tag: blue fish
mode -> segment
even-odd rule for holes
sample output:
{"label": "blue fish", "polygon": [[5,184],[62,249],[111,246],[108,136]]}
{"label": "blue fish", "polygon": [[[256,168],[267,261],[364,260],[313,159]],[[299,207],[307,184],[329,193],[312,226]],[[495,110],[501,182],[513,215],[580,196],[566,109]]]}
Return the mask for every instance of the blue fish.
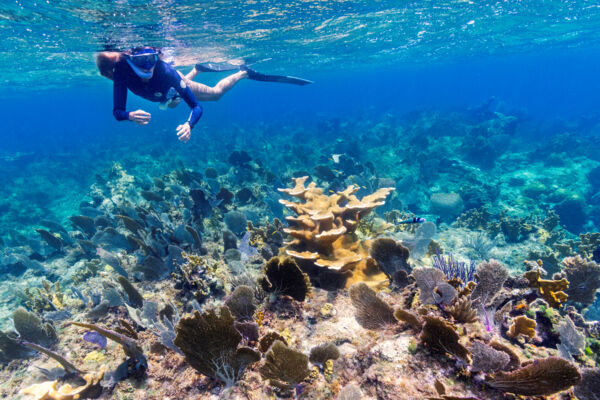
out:
{"label": "blue fish", "polygon": [[412,218],[411,218],[398,222],[398,224],[418,224],[426,222],[426,219],[424,218],[418,217],[414,217]]}

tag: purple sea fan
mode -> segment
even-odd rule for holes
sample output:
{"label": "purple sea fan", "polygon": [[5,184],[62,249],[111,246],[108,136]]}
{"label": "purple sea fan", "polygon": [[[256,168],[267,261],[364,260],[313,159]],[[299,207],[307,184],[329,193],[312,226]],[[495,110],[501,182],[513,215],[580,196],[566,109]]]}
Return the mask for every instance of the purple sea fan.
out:
{"label": "purple sea fan", "polygon": [[107,344],[107,338],[95,331],[88,331],[83,335],[83,339],[88,342],[96,345],[101,349],[105,349]]}
{"label": "purple sea fan", "polygon": [[437,248],[436,253],[432,258],[433,260],[433,266],[443,272],[448,280],[455,278],[461,279],[463,285],[470,281],[474,281],[474,275],[476,266],[474,261],[465,262],[456,260],[450,252],[447,257],[443,256]]}

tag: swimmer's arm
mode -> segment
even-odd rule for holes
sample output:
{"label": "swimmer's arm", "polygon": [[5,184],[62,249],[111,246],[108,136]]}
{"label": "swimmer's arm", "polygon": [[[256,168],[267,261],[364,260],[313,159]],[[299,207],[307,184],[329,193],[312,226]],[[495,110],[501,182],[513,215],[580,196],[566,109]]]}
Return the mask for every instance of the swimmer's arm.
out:
{"label": "swimmer's arm", "polygon": [[123,79],[119,76],[117,71],[115,71],[113,86],[113,114],[115,118],[119,121],[129,120],[129,112],[126,111],[127,93],[127,88],[125,83]]}
{"label": "swimmer's arm", "polygon": [[187,122],[190,126],[190,128],[193,128],[203,114],[203,110],[201,106],[198,101],[189,88],[182,79],[180,75],[176,72],[173,68],[171,78],[174,81],[172,85],[176,89],[179,94],[185,101],[191,109],[191,112]]}

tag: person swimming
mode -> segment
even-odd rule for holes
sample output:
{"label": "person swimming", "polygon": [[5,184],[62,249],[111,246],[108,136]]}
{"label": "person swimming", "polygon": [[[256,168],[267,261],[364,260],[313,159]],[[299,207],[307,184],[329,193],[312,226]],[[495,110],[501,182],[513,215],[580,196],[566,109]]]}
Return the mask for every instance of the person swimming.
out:
{"label": "person swimming", "polygon": [[[150,46],[145,46],[122,52],[110,51],[100,52],[96,58],[96,63],[101,75],[113,81],[113,114],[118,121],[129,120],[144,126],[150,122],[151,114],[143,110],[126,111],[126,102],[128,89],[139,96],[153,102],[160,102],[162,106],[172,108],[177,106],[182,98],[192,110],[187,121],[176,128],[178,139],[186,143],[191,138],[191,130],[198,121],[202,115],[202,108],[197,101],[214,101],[218,100],[239,81],[245,78],[259,81],[289,83],[299,85],[305,85],[313,82],[299,78],[283,76],[261,74],[244,65],[236,66],[226,63],[218,65],[211,63],[199,63],[185,76],[178,71],[170,64],[161,59],[162,52],[158,49]],[[212,88],[192,80],[200,72],[217,72],[239,70],[221,80]]]}

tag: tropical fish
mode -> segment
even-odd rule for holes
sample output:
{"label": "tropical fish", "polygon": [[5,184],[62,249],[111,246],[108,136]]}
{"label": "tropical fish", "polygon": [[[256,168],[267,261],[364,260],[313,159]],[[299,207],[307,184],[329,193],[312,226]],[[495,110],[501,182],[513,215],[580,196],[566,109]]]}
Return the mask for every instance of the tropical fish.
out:
{"label": "tropical fish", "polygon": [[60,238],[48,231],[43,229],[35,229],[41,237],[47,244],[56,249],[59,250],[62,248],[63,244]]}
{"label": "tropical fish", "polygon": [[407,219],[398,222],[398,224],[420,224],[426,222],[426,219],[424,218],[418,217],[415,217]]}
{"label": "tropical fish", "polygon": [[118,274],[128,278],[128,273],[121,265],[120,261],[115,255],[108,251],[100,247],[96,247],[96,254],[100,257],[103,262],[107,264],[115,270]]}

